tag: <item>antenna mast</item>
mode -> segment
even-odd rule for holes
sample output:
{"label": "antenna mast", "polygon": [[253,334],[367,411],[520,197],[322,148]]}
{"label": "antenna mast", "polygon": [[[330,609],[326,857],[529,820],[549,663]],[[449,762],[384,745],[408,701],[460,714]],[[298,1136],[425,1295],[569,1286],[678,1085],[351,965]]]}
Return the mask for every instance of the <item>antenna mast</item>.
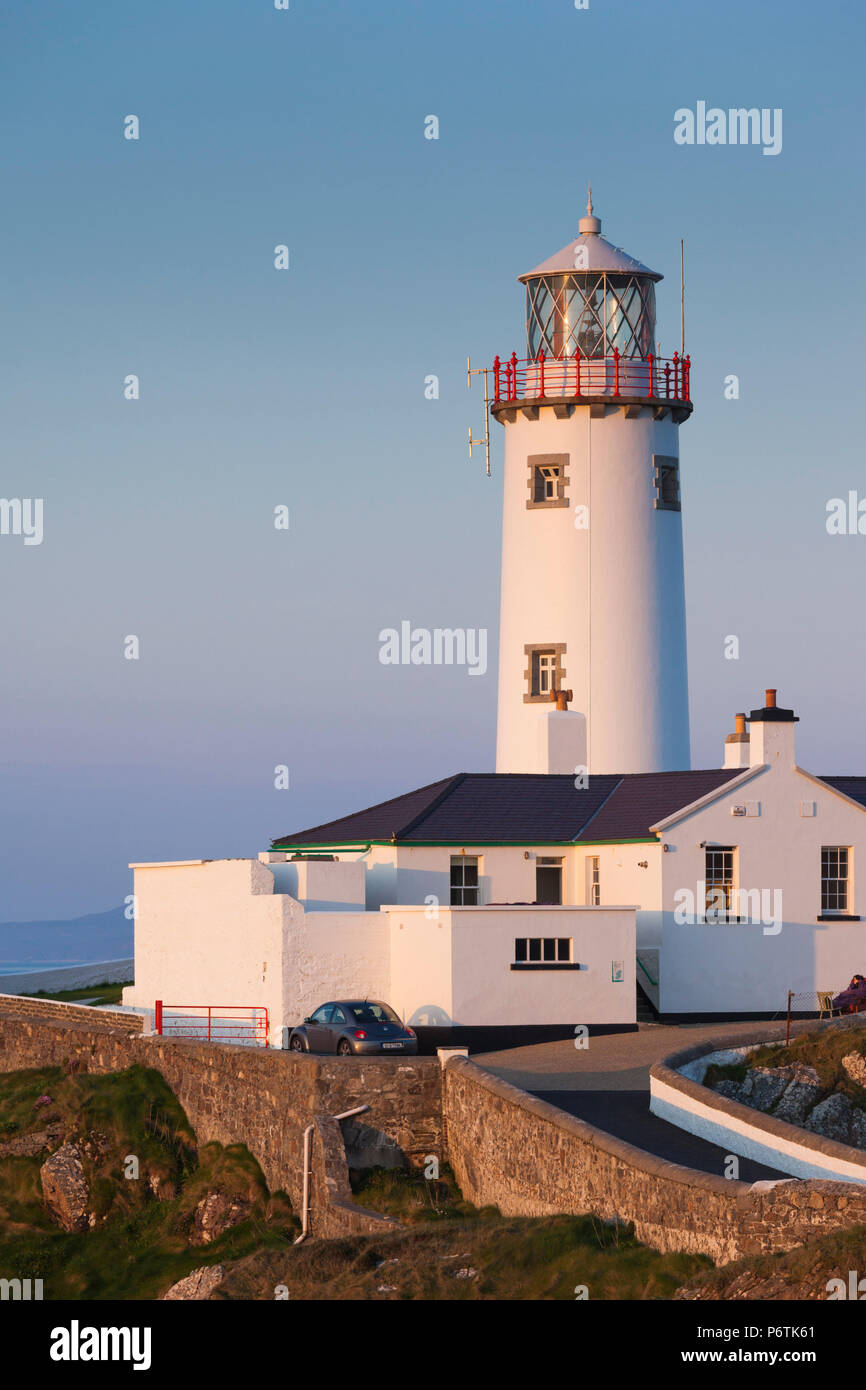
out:
{"label": "antenna mast", "polygon": [[681,358],[685,356],[684,299],[684,240],[681,238]]}
{"label": "antenna mast", "polygon": [[489,386],[488,377],[491,369],[486,368],[476,369],[471,369],[471,359],[467,356],[467,387],[471,389],[472,377],[476,375],[483,375],[484,381],[484,397],[485,433],[481,438],[473,439],[471,425],[468,430],[469,442],[469,456],[471,461],[474,447],[484,446],[486,459],[486,476],[491,477],[490,450],[489,395]]}

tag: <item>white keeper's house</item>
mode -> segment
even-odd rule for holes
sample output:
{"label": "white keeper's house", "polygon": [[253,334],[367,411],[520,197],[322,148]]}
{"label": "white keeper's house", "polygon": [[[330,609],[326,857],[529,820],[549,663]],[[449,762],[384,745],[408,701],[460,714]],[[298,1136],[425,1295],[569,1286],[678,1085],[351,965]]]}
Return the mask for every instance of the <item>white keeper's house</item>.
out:
{"label": "white keeper's house", "polygon": [[280,837],[259,858],[135,865],[135,985],[125,991],[125,1004],[232,1004],[267,1009],[271,1044],[327,999],[368,996],[387,999],[429,1044],[450,1040],[489,1045],[524,1036],[566,1036],[577,1028],[633,1028],[638,1004],[670,1017],[772,1015],[784,1010],[789,990],[803,996],[794,1007],[814,1010],[816,991],[839,992],[855,972],[866,973],[866,890],[857,887],[857,865],[866,865],[866,776],[814,776],[796,765],[794,711],[778,706],[775,689],[720,742],[720,767],[690,771],[678,427],[692,415],[690,358],[679,353],[665,362],[655,352],[655,285],[661,277],[605,240],[590,204],[575,240],[526,276],[527,357],[495,359],[491,413],[506,431],[496,772],[456,775],[321,826]]}

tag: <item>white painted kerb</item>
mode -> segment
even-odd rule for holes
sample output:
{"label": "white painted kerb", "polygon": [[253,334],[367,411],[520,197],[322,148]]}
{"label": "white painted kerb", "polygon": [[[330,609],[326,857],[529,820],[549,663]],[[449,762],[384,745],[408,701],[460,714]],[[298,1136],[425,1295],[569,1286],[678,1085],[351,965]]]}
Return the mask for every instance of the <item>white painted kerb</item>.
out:
{"label": "white painted kerb", "polygon": [[[742,1157],[746,1157],[799,1178],[849,1181],[866,1185],[866,1153],[862,1162],[845,1160],[780,1136],[770,1134],[745,1120],[725,1112],[723,1121],[719,1117],[723,1112],[694,1098],[651,1075],[650,1080],[650,1111],[663,1120]],[[714,1059],[712,1055],[698,1059],[706,1065]]]}

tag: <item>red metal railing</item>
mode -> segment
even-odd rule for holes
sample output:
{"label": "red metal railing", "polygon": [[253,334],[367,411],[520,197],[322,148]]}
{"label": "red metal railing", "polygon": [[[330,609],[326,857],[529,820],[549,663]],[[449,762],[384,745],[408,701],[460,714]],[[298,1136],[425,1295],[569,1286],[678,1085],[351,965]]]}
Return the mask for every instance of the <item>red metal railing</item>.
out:
{"label": "red metal railing", "polygon": [[178,1036],[210,1041],[252,1046],[268,1046],[269,1030],[268,1009],[263,1006],[168,1005],[158,999],[155,1003],[155,1032],[162,1036]]}
{"label": "red metal railing", "polygon": [[542,352],[536,359],[518,359],[515,353],[504,362],[497,356],[493,365],[495,403],[532,399],[596,397],[638,397],[659,401],[690,401],[690,354],[681,357],[677,352],[670,360],[650,354],[645,358],[623,357],[616,348],[612,356],[604,358],[584,357],[578,352],[567,358],[546,357]]}

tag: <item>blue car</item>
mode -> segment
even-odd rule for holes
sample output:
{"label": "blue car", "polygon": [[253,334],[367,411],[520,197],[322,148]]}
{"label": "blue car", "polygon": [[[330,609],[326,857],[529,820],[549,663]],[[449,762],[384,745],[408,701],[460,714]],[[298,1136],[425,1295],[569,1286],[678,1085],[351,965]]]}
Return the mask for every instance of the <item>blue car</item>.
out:
{"label": "blue car", "polygon": [[334,1053],[338,1055],[411,1055],[417,1053],[417,1036],[385,1002],[371,1000],[351,1001],[328,1001],[290,1033],[289,1048],[296,1052]]}

